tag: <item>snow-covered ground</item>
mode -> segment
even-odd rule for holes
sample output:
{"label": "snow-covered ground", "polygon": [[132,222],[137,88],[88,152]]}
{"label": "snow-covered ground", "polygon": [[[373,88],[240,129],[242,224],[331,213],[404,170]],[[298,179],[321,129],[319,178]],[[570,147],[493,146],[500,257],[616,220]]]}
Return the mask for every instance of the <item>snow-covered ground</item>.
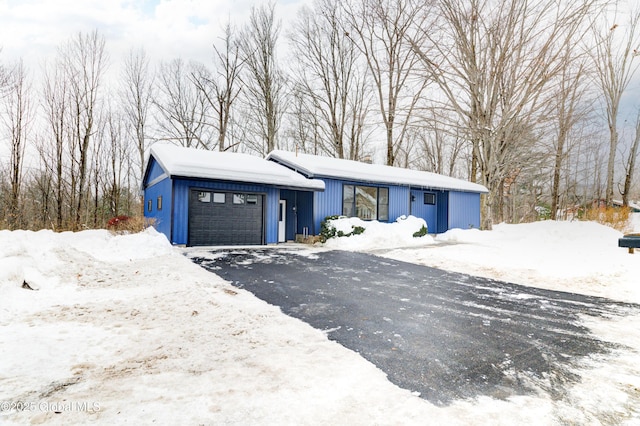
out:
{"label": "snow-covered ground", "polygon": [[[640,303],[640,249],[636,255],[629,255],[626,249],[618,248],[618,240],[623,234],[616,230],[596,223],[579,221],[565,222],[546,221],[515,225],[503,224],[494,225],[492,231],[454,229],[435,237],[428,235],[418,238],[411,236],[424,224],[424,220],[409,216],[390,224],[363,221],[357,218],[339,219],[334,222],[336,229],[348,232],[355,226],[364,226],[366,230],[363,234],[331,239],[324,245],[330,248],[373,252],[391,258],[464,273],[544,288],[612,298],[621,301]],[[640,232],[640,213],[632,216],[629,226],[630,231]]]}
{"label": "snow-covered ground", "polygon": [[[417,424],[640,424],[640,329],[637,317],[584,321],[598,337],[623,344],[626,348],[607,357],[606,364],[596,358],[585,361],[584,369],[593,368],[583,381],[569,388],[563,401],[555,401],[545,394],[498,400],[482,397],[439,408],[388,381],[383,373],[358,355],[327,339],[326,335],[264,303],[247,292],[239,290],[190,262],[182,249],[171,247],[163,236],[151,230],[136,235],[114,236],[104,230],[75,233],[0,231],[0,424],[123,424]],[[547,288],[605,296],[623,301],[640,302],[640,254],[630,255],[616,246],[620,233],[597,224],[576,222],[496,226],[494,231],[452,231],[437,237],[412,238],[414,217],[394,225],[370,223],[364,234],[328,242],[324,247],[301,250],[348,249],[370,251],[395,258]],[[24,282],[35,290],[22,288]]]}

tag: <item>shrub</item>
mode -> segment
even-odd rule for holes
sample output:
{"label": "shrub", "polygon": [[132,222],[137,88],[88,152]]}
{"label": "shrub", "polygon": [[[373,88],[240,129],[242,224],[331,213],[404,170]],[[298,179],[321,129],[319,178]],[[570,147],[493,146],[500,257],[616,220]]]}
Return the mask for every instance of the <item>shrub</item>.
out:
{"label": "shrub", "polygon": [[321,223],[321,229],[320,233],[321,241],[324,242],[327,240],[336,236],[336,231],[335,227],[330,224],[330,220],[334,220],[339,218],[339,216],[336,215],[332,216],[327,216]]}
{"label": "shrub", "polygon": [[352,226],[352,232],[346,233],[341,230],[337,230],[330,222],[337,219],[342,218],[342,216],[334,215],[332,216],[327,216],[321,223],[321,228],[320,237],[322,242],[326,242],[328,239],[336,237],[349,237],[349,236],[362,234],[365,230],[365,228],[361,226]]}
{"label": "shrub", "polygon": [[595,207],[585,210],[581,218],[585,220],[595,221],[604,225],[609,226],[622,232],[626,231],[628,227],[628,223],[631,211],[630,207]]}
{"label": "shrub", "polygon": [[423,237],[423,236],[427,235],[428,231],[427,227],[424,225],[423,225],[420,230],[414,233],[413,236],[414,238]]}
{"label": "shrub", "polygon": [[155,219],[151,218],[146,218],[142,216],[126,216],[118,216],[111,219],[107,222],[107,228],[114,233],[118,234],[135,233],[143,231],[146,228],[155,224]]}
{"label": "shrub", "polygon": [[353,230],[350,235],[358,235],[364,233],[365,229],[365,228],[360,226],[356,226],[352,228],[354,229]]}

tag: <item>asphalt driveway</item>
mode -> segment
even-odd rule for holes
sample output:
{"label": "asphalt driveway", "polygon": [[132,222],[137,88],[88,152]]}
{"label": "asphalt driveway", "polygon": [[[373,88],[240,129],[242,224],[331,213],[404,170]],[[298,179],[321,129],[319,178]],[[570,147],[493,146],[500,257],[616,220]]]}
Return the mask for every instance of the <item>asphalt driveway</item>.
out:
{"label": "asphalt driveway", "polygon": [[561,398],[564,385],[579,380],[576,369],[585,356],[608,353],[615,345],[598,339],[582,324],[581,316],[606,317],[638,314],[640,307],[599,298],[532,288],[382,258],[368,254],[336,251],[318,252],[258,248],[215,251],[206,258],[191,254],[195,262],[264,300],[281,308],[283,312],[327,332],[329,338],[358,353],[384,371],[392,382],[406,389],[419,392],[422,397],[437,405],[446,405],[457,399],[483,395],[500,398],[543,391],[555,399]]}

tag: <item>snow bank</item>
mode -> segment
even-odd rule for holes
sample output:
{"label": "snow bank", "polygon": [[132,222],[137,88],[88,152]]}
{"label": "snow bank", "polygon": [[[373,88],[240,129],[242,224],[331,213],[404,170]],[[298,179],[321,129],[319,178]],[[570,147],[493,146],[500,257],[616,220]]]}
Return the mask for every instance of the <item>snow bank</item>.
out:
{"label": "snow bank", "polygon": [[337,237],[329,239],[325,244],[325,247],[338,249],[351,250],[383,249],[401,247],[415,247],[433,244],[434,242],[433,238],[428,235],[421,237],[413,237],[413,234],[419,231],[426,223],[423,219],[412,216],[402,216],[392,223],[386,223],[375,221],[364,221],[358,218],[341,218],[330,221],[330,225],[334,227],[337,231],[341,231],[346,234],[351,233],[354,227],[362,227],[366,230],[362,234],[345,237]]}
{"label": "snow bank", "polygon": [[[327,339],[326,334],[292,318],[192,263],[153,230],[138,234],[115,236],[103,230],[56,234],[52,232],[0,232],[0,424],[150,424],[383,424],[397,418],[404,424],[420,424],[425,417],[445,420],[451,416],[416,396],[390,383],[382,372],[355,353]],[[20,287],[25,279],[39,290],[32,291]]]}
{"label": "snow bank", "polygon": [[[586,382],[571,388],[570,406],[543,396],[519,396],[501,400],[484,397],[439,408],[388,381],[383,373],[357,354],[327,339],[326,334],[290,317],[192,263],[154,230],[117,237],[103,230],[56,234],[52,232],[0,231],[0,404],[0,424],[149,424],[406,424],[491,425],[567,423],[577,419],[580,423],[599,424],[599,419],[620,420],[638,404],[639,378],[637,352],[626,351],[606,369],[598,369]],[[412,238],[423,223],[412,217],[390,224],[350,220],[336,226],[366,226],[366,234],[334,240],[327,244],[375,251],[382,247],[415,247],[390,250],[388,256],[555,289],[608,295],[616,299],[639,301],[640,254],[632,256],[617,247],[617,232],[596,224],[546,222],[523,225],[497,225],[494,231],[454,230],[437,237]],[[623,347],[638,348],[640,338],[635,317],[617,322],[594,320],[589,325],[597,335],[610,339],[613,334]],[[14,410],[5,402],[27,404],[28,410]],[[21,289],[23,280],[29,282],[37,291]],[[598,412],[611,413],[613,417],[593,417]],[[637,414],[630,416],[628,424],[638,420]]]}
{"label": "snow bank", "polygon": [[[614,229],[594,222],[580,221],[545,221],[515,225],[507,224],[496,224],[491,232],[474,229],[453,229],[434,237],[430,235],[419,238],[411,237],[425,222],[421,219],[410,216],[391,223],[383,223],[352,218],[333,220],[332,224],[339,230],[350,232],[354,226],[363,226],[365,230],[364,234],[330,239],[325,244],[326,248],[373,252],[396,259],[459,272],[544,288],[612,298],[618,300],[640,303],[640,252],[630,256],[625,249],[618,248],[618,239],[624,234]],[[636,232],[640,232],[640,214],[633,214],[630,220],[630,228]]]}
{"label": "snow bank", "polygon": [[149,227],[145,231],[138,233],[119,235],[115,235],[108,231],[102,230],[84,231],[76,234],[70,233],[64,233],[60,234],[60,238],[70,247],[87,254],[99,260],[107,262],[115,262],[137,260],[159,256],[167,254],[173,250],[165,235],[156,231],[153,227]]}
{"label": "snow bank", "polygon": [[640,254],[629,255],[626,249],[618,248],[618,239],[624,234],[609,227],[593,222],[574,221],[570,222],[543,221],[517,225],[503,224],[495,225],[492,231],[466,230],[455,229],[437,236],[433,246],[419,250],[393,250],[386,254],[390,257],[455,271],[544,288],[607,297],[624,301],[640,302]]}
{"label": "snow bank", "polygon": [[164,235],[149,227],[145,232],[127,235],[115,235],[105,230],[55,233],[49,230],[42,230],[37,232],[27,231],[0,231],[0,288],[8,286],[19,287],[26,281],[31,287],[38,289],[47,280],[46,276],[52,274],[69,259],[65,256],[60,256],[63,250],[84,254],[98,260],[113,262],[121,262],[148,258],[163,255],[172,251],[172,247]]}

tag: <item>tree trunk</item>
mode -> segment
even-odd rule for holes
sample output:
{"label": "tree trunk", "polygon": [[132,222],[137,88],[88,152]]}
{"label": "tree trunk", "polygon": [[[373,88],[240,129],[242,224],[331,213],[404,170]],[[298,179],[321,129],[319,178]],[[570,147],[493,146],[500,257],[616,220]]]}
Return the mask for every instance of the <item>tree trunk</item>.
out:
{"label": "tree trunk", "polygon": [[637,121],[635,137],[629,155],[629,160],[628,160],[623,192],[622,197],[623,195],[623,206],[628,207],[629,205],[629,196],[631,188],[633,181],[633,176],[635,171],[635,167],[636,159],[640,143],[640,113]]}
{"label": "tree trunk", "polygon": [[551,220],[557,220],[557,211],[559,207],[559,188],[561,176],[561,169],[564,152],[564,148],[566,137],[566,133],[562,128],[558,136],[554,166],[552,189],[551,198],[552,198],[551,209]]}

